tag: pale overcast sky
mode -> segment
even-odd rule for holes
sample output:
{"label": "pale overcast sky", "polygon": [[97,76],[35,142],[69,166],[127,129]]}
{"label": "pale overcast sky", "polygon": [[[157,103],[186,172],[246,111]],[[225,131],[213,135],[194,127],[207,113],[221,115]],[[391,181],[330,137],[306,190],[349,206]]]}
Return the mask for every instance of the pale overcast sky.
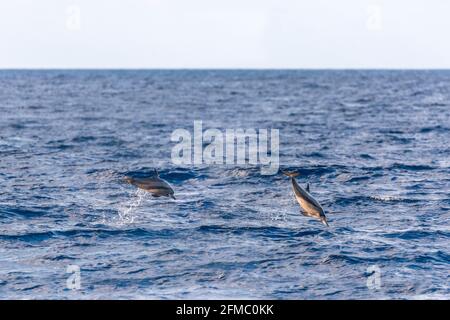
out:
{"label": "pale overcast sky", "polygon": [[0,5],[0,68],[450,68],[450,1],[444,0],[218,0],[1,0]]}

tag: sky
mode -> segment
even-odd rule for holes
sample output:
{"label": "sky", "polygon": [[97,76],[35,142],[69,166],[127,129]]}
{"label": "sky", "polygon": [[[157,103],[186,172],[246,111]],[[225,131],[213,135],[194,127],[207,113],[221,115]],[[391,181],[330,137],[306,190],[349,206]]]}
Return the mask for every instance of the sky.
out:
{"label": "sky", "polygon": [[0,68],[310,68],[314,69],[321,68],[450,68],[450,1],[445,0],[162,0],[5,0],[0,2]]}

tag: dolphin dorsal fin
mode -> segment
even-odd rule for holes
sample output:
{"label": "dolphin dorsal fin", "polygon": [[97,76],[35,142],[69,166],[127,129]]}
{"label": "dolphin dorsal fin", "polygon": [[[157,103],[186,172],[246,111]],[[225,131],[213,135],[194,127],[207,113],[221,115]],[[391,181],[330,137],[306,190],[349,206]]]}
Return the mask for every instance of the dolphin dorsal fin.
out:
{"label": "dolphin dorsal fin", "polygon": [[306,190],[308,192],[310,192],[310,185],[311,184],[307,183]]}

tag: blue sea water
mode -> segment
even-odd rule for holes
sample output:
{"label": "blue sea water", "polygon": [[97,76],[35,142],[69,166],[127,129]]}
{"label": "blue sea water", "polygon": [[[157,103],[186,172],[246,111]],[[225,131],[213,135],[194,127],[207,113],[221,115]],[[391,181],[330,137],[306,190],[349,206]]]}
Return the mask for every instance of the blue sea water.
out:
{"label": "blue sea water", "polygon": [[[200,298],[309,299],[383,299],[450,298],[450,71],[220,71],[216,70],[130,71],[12,71],[0,71],[0,299],[123,299]],[[329,229],[317,221],[301,215],[287,178],[281,174],[261,175],[259,166],[225,166],[221,165],[177,166],[171,162],[171,133],[178,127],[192,131],[194,120],[203,120],[203,128],[275,128],[280,130],[280,165],[282,170],[299,171],[299,184],[311,183],[311,193],[322,203],[330,223]],[[123,182],[125,175],[151,175],[155,168],[173,186],[177,199],[154,198]],[[67,268],[73,264],[80,268],[80,290],[69,289]]]}

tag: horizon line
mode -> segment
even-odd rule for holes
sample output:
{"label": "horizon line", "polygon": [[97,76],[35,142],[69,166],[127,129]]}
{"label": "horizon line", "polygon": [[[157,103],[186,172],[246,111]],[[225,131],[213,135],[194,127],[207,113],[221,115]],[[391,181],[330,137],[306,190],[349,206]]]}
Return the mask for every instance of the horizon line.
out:
{"label": "horizon line", "polygon": [[257,68],[251,67],[247,68],[243,67],[200,67],[202,68],[194,67],[141,67],[93,67],[33,67],[0,67],[0,71],[450,71],[450,67],[438,68],[433,67],[427,68],[399,68],[396,67],[392,68],[376,68],[362,67],[358,68],[352,67],[348,68],[334,67],[321,67],[315,68],[303,67],[295,68],[291,67],[275,68]]}

